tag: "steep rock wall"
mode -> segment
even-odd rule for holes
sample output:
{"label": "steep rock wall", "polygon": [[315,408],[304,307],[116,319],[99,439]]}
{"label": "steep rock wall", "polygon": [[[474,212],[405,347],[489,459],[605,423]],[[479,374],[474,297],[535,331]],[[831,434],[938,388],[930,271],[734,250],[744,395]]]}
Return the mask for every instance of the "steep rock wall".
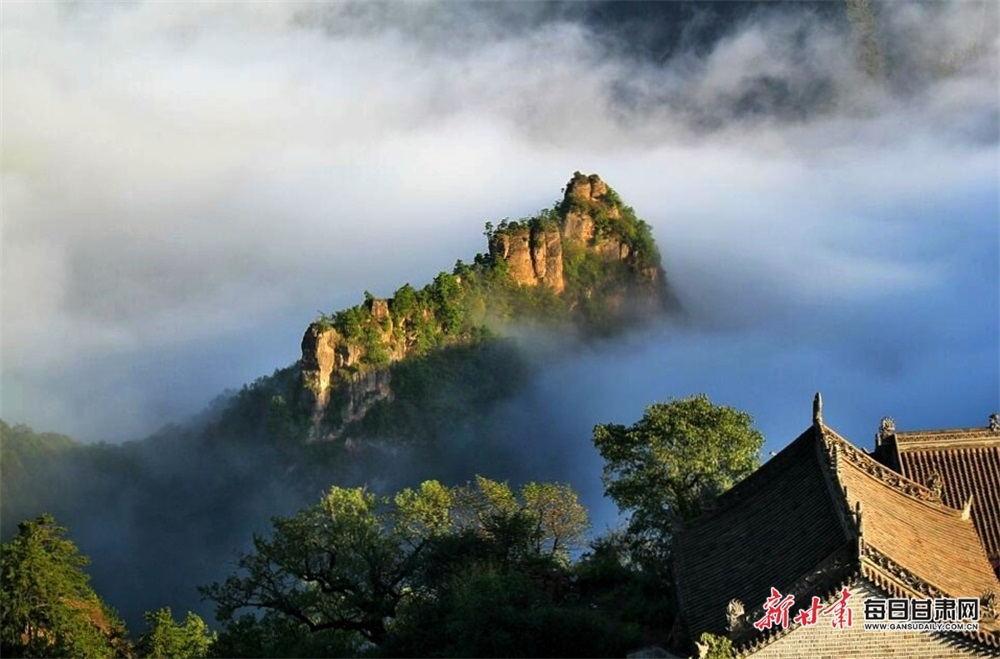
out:
{"label": "steep rock wall", "polygon": [[519,285],[532,286],[542,285],[560,294],[565,288],[563,273],[562,238],[558,227],[546,227],[529,225],[498,231],[490,241],[489,248],[492,258],[506,261],[511,279]]}
{"label": "steep rock wall", "polygon": [[532,233],[532,261],[536,277],[540,279],[542,285],[546,286],[557,293],[562,293],[565,287],[563,268],[562,239],[558,228],[554,227]]}
{"label": "steep rock wall", "polygon": [[[325,322],[314,322],[308,326],[301,343],[302,356],[299,363],[305,403],[312,413],[313,431],[314,435],[331,400],[332,392],[342,387],[346,402],[340,425],[344,425],[361,418],[374,401],[391,396],[388,370],[364,368],[363,362],[367,351],[363,345],[351,341]],[[385,350],[388,363],[402,360],[411,353],[413,346],[406,332],[396,332],[388,300],[375,298],[368,301],[368,308],[373,318],[382,323],[377,342]]]}
{"label": "steep rock wall", "polygon": [[562,232],[567,241],[579,245],[589,245],[595,238],[594,210],[603,206],[607,208],[609,212],[619,214],[618,210],[606,201],[608,187],[596,174],[588,176],[576,172],[566,187],[563,203],[564,213]]}

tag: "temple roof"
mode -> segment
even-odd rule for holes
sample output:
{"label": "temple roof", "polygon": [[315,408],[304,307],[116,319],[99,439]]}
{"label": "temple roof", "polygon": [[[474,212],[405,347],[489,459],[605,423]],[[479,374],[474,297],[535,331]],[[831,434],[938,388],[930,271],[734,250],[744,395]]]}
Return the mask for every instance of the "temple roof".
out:
{"label": "temple roof", "polygon": [[940,480],[942,501],[949,506],[961,509],[972,497],[971,516],[977,531],[997,574],[1000,575],[1000,424],[992,423],[989,427],[940,430],[896,432],[890,421],[889,429],[883,425],[877,457],[909,478],[922,483],[930,483],[936,479]]}
{"label": "temple roof", "polygon": [[[982,597],[987,591],[1000,592],[1000,586],[971,520],[960,509],[944,504],[933,490],[890,469],[856,447],[819,420],[763,466],[717,500],[715,507],[678,534],[675,540],[675,572],[681,609],[691,634],[726,632],[726,605],[734,598],[745,604],[750,623],[757,618],[771,587],[795,595],[797,604],[807,603],[813,594],[825,599],[842,585],[863,576],[887,592],[908,597]],[[983,638],[990,644],[1000,644],[1000,632],[990,627]]]}
{"label": "temple roof", "polygon": [[738,598],[749,608],[763,602],[772,585],[785,594],[796,581],[845,547],[851,538],[851,532],[834,502],[821,462],[825,457],[818,449],[815,431],[810,428],[764,465],[717,500],[715,510],[707,513],[677,535],[674,542],[675,575],[684,616],[691,632],[725,632],[727,602]]}

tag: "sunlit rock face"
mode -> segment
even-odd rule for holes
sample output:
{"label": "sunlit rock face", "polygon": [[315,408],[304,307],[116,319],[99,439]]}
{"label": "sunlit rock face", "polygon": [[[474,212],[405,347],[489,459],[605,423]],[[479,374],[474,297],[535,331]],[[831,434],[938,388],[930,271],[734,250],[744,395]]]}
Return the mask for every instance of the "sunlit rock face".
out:
{"label": "sunlit rock face", "polygon": [[341,343],[339,334],[332,328],[324,328],[318,323],[313,323],[307,329],[301,343],[302,354],[300,365],[304,389],[312,394],[314,406],[320,408],[325,407],[329,399],[331,384],[331,377],[336,366],[336,349]]}
{"label": "sunlit rock face", "polygon": [[[577,171],[567,184],[561,208],[562,216],[562,238],[568,243],[588,249],[607,260],[620,261],[635,267],[638,275],[655,279],[655,273],[642,267],[632,249],[621,233],[614,230],[615,225],[624,223],[622,203],[597,174],[584,175]],[[603,232],[598,229],[602,221],[606,228]]]}
{"label": "sunlit rock face", "polygon": [[565,288],[563,269],[562,239],[558,229],[551,228],[532,236],[532,260],[536,277],[540,279],[541,283],[557,293],[562,293]]}
{"label": "sunlit rock face", "polygon": [[508,265],[510,277],[515,282],[521,285],[536,285],[538,282],[532,262],[530,245],[531,239],[531,231],[529,227],[522,228],[498,233],[491,239],[490,250],[491,256],[495,259],[503,259]]}
{"label": "sunlit rock face", "polygon": [[595,237],[594,211],[603,207],[611,213],[620,214],[617,208],[604,199],[609,189],[596,173],[589,176],[576,172],[567,185],[562,206],[564,210],[563,228],[562,232],[566,240],[579,245],[588,245]]}
{"label": "sunlit rock face", "polygon": [[507,261],[510,278],[519,285],[530,286],[542,285],[560,294],[566,289],[563,274],[562,239],[558,227],[525,226],[496,233],[490,241],[490,253],[493,258]]}
{"label": "sunlit rock face", "polygon": [[[490,242],[490,255],[507,262],[511,279],[521,286],[545,286],[560,294],[566,289],[563,262],[563,243],[593,252],[608,260],[616,260],[629,263],[633,250],[612,231],[599,236],[597,231],[599,220],[612,223],[622,221],[622,210],[618,199],[610,195],[608,185],[596,174],[586,176],[577,171],[567,184],[560,208],[558,226],[522,225],[496,232]],[[653,273],[643,273],[647,278]]]}

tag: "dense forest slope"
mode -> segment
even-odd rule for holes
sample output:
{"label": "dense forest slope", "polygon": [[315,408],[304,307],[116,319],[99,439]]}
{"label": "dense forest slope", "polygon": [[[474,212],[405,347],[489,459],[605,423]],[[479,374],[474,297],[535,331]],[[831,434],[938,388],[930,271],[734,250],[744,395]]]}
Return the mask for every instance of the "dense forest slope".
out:
{"label": "dense forest slope", "polygon": [[[676,307],[649,227],[598,176],[575,173],[559,204],[532,217],[486,225],[487,251],[440,274],[421,289],[405,284],[386,300],[366,294],[363,304],[317,318],[304,332],[301,360],[219,399],[198,417],[143,439],[119,445],[81,444],[63,436],[38,434],[23,426],[0,425],[2,448],[2,532],[7,539],[21,519],[48,511],[71,529],[82,549],[92,557],[94,581],[131,624],[141,612],[165,604],[196,609],[196,586],[212,581],[255,530],[266,527],[269,516],[293,511],[333,483],[388,488],[408,485],[425,477],[460,483],[488,464],[491,474],[513,474],[524,460],[496,448],[497,428],[505,423],[500,405],[523,389],[541,360],[565,358],[578,340],[603,339]],[[518,337],[543,333],[560,337],[541,348]]]}

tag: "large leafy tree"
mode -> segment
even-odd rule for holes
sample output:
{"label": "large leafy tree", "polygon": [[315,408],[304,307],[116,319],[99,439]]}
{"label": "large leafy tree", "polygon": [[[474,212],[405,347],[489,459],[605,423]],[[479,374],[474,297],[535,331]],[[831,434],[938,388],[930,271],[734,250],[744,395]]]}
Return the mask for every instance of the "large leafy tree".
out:
{"label": "large leafy tree", "polygon": [[522,558],[508,563],[478,560],[458,562],[466,566],[434,584],[433,596],[406,602],[383,654],[394,656],[517,657],[551,657],[622,656],[641,642],[636,626],[622,623],[616,615],[607,615],[579,598],[573,589],[571,573],[549,557]]}
{"label": "large leafy tree", "polygon": [[[477,560],[502,565],[534,556],[557,562],[566,560],[569,550],[580,542],[587,527],[586,511],[570,488],[557,484],[528,484],[517,494],[506,484],[479,477],[472,485],[449,488],[433,480],[400,492],[393,497],[380,497],[361,488],[334,487],[316,504],[291,517],[274,519],[274,533],[268,538],[254,537],[254,550],[239,559],[239,573],[202,591],[217,604],[219,618],[231,621],[240,609],[264,609],[312,633],[353,632],[375,645],[383,645],[402,604],[437,598],[436,586]],[[231,624],[250,632],[252,622],[242,619]],[[235,641],[231,629],[223,633],[229,643]]]}
{"label": "large leafy tree", "polygon": [[373,643],[380,643],[386,635],[386,619],[394,613],[407,576],[413,569],[423,543],[417,540],[409,549],[404,549],[396,528],[388,528],[379,515],[379,508],[385,501],[361,488],[333,487],[319,502],[289,518],[274,518],[274,532],[270,538],[253,537],[254,551],[241,557],[238,563],[242,573],[205,589],[204,593],[217,603],[219,619],[228,620],[239,610],[248,607],[274,611],[295,620],[312,632],[331,630],[355,631]]}
{"label": "large leafy tree", "polygon": [[561,484],[529,483],[515,491],[506,484],[479,477],[471,485],[452,489],[452,521],[448,531],[434,538],[412,578],[382,653],[392,656],[620,656],[639,642],[638,628],[595,607],[593,598],[582,598],[568,553],[580,545],[588,523],[586,512],[571,488]]}
{"label": "large leafy tree", "polygon": [[33,520],[21,522],[17,535],[9,542],[2,544],[0,602],[0,642],[3,656],[56,656],[101,657],[126,656],[131,653],[124,625],[91,587],[84,569],[89,561],[65,535],[66,531],[48,514]]}
{"label": "large leafy tree", "polygon": [[589,518],[575,491],[566,484],[528,482],[515,492],[508,484],[477,476],[474,484],[452,490],[456,505],[452,506],[451,515],[461,529],[472,529],[475,533],[495,538],[506,533],[517,533],[519,538],[507,538],[507,545],[513,547],[519,541],[526,543],[525,552],[555,558],[564,562],[568,560],[570,551],[581,546],[589,526]]}
{"label": "large leafy tree", "polygon": [[210,649],[210,656],[226,658],[237,657],[257,657],[264,658],[287,657],[353,657],[362,654],[358,635],[353,632],[330,630],[313,633],[304,625],[295,619],[270,611],[261,615],[244,614],[230,622],[217,636]]}
{"label": "large leafy tree", "polygon": [[580,547],[589,524],[586,508],[580,503],[576,492],[568,485],[556,483],[532,483],[525,484],[520,491],[523,511],[535,524],[533,535],[536,545],[536,551],[565,560],[568,559],[568,552]]}
{"label": "large leafy tree", "polygon": [[649,406],[641,419],[632,425],[604,424],[595,427],[593,437],[595,445],[605,461],[603,476],[606,492],[622,509],[631,513],[629,532],[638,537],[668,540],[678,523],[691,520],[702,512],[706,503],[752,472],[759,465],[758,456],[763,443],[763,435],[754,427],[751,415],[734,408],[715,404],[704,394]]}
{"label": "large leafy tree", "polygon": [[165,607],[153,612],[147,612],[145,616],[148,627],[140,640],[139,651],[142,656],[157,657],[168,659],[192,659],[207,656],[214,637],[201,617],[189,611],[182,622],[176,622],[169,607]]}

